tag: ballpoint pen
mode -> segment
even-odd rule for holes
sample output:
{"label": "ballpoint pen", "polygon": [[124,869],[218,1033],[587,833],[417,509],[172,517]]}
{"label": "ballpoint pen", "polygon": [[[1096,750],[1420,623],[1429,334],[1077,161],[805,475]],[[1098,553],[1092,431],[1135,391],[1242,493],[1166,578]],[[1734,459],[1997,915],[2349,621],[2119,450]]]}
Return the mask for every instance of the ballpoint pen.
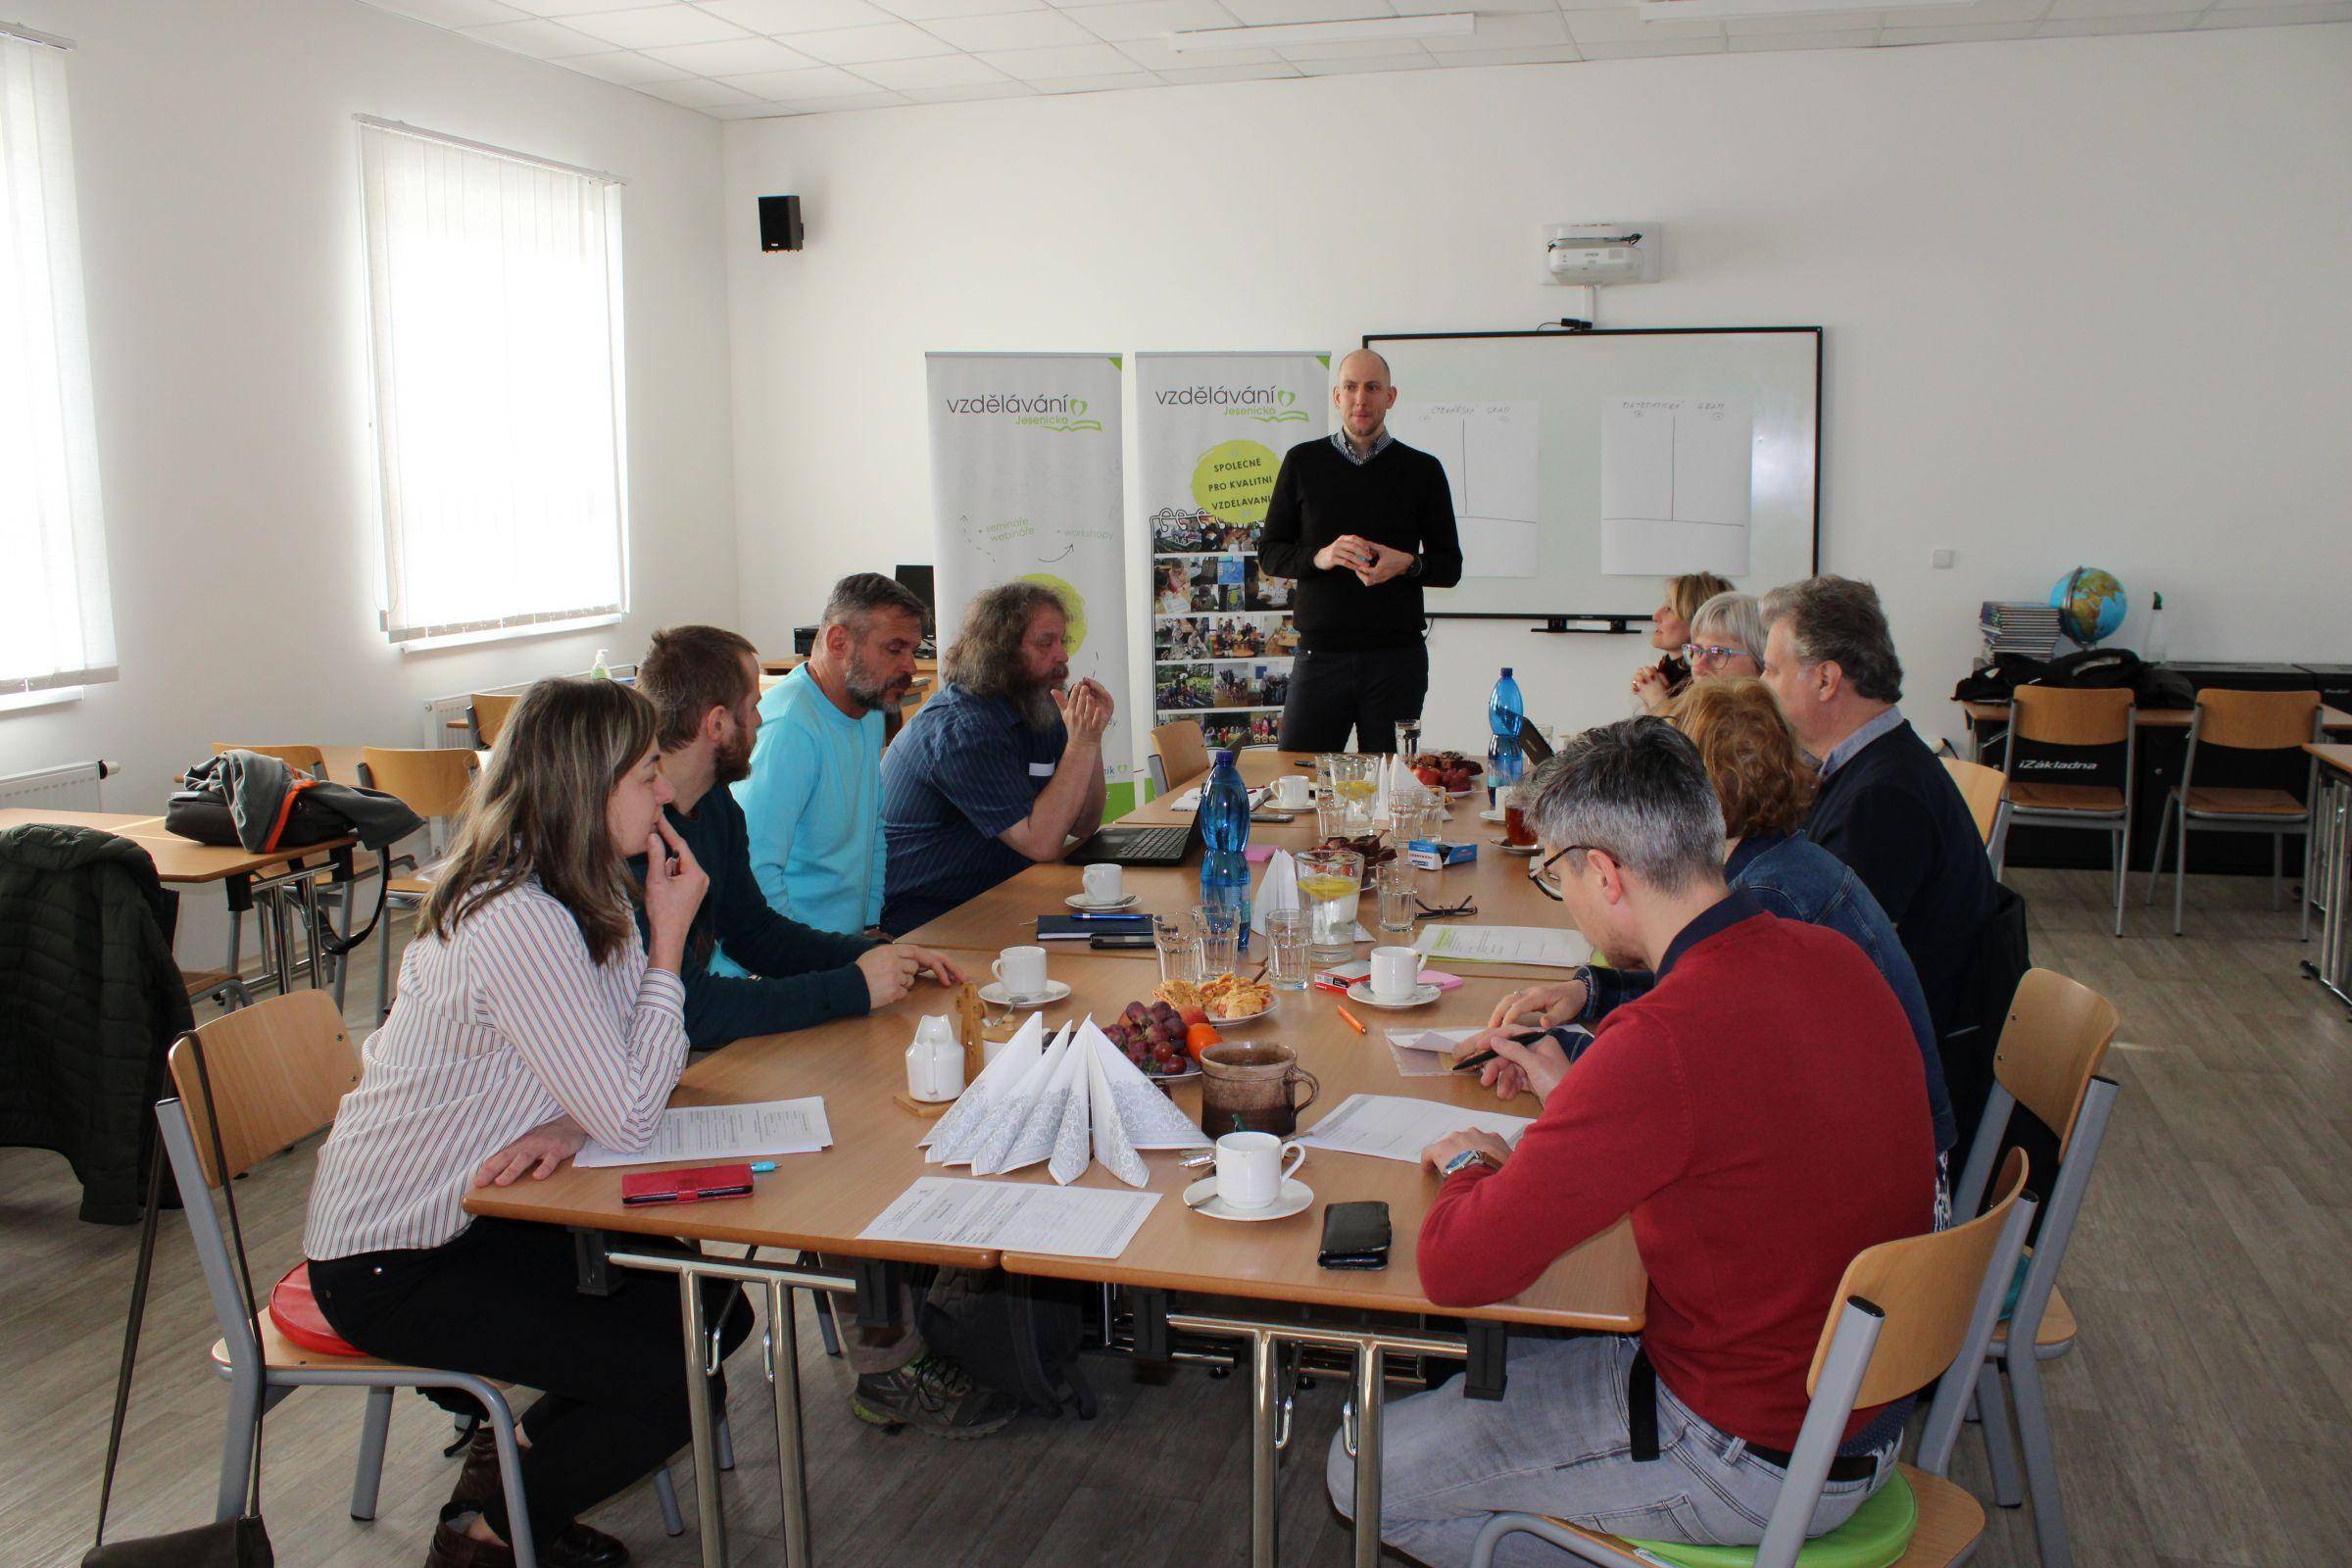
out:
{"label": "ballpoint pen", "polygon": [[773,1173],[777,1168],[777,1163],[772,1160],[752,1161],[749,1168],[755,1175]]}
{"label": "ballpoint pen", "polygon": [[1146,914],[1140,911],[1121,911],[1119,912],[1076,912],[1066,917],[1076,921],[1130,921],[1148,918]]}
{"label": "ballpoint pen", "polygon": [[1360,1036],[1366,1034],[1366,1029],[1364,1024],[1344,1005],[1337,1009],[1341,1017]]}

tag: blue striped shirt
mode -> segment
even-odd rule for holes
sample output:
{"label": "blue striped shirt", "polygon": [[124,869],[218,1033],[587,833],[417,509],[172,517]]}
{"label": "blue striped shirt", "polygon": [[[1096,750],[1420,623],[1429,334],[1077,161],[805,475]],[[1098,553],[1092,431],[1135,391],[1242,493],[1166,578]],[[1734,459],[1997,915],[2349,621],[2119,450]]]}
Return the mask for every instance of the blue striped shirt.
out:
{"label": "blue striped shirt", "polygon": [[1371,444],[1369,451],[1359,454],[1350,442],[1345,429],[1334,431],[1329,439],[1337,450],[1351,464],[1359,467],[1376,458],[1394,442],[1394,437],[1384,426]]}
{"label": "blue striped shirt", "polygon": [[886,843],[886,892],[881,923],[888,932],[906,934],[1019,872],[1032,861],[1001,841],[999,835],[1026,818],[1058,765],[1068,732],[1058,716],[1045,729],[1030,728],[1007,699],[977,697],[952,682],[923,706],[883,755],[882,812]]}

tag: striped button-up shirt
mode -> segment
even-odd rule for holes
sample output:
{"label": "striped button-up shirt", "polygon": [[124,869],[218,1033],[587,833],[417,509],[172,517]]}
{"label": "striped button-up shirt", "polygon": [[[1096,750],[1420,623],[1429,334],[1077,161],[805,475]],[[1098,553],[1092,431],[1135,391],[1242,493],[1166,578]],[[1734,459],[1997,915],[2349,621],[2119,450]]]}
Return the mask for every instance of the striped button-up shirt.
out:
{"label": "striped button-up shirt", "polygon": [[364,1047],[362,1082],[345,1097],[319,1157],[308,1207],[303,1249],[310,1259],[330,1259],[378,1250],[434,1248],[456,1237],[470,1221],[460,1204],[482,1161],[524,1133],[566,1112],[603,1145],[633,1151],[649,1143],[687,1057],[683,985],[673,973],[650,969],[633,925],[623,951],[597,966],[568,909],[532,879],[470,910],[452,937],[418,936],[406,950],[394,1010]]}
{"label": "striped button-up shirt", "polygon": [[1375,437],[1368,451],[1359,453],[1351,443],[1345,429],[1335,431],[1329,439],[1338,451],[1352,465],[1361,466],[1376,458],[1394,442],[1394,437],[1384,426],[1380,433]]}

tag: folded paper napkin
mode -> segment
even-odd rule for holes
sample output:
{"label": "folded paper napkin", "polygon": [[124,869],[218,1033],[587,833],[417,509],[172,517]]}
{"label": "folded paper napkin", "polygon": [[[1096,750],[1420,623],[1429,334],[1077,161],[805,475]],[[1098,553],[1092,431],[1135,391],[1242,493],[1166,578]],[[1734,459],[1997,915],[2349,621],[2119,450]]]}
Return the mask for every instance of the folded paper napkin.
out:
{"label": "folded paper napkin", "polygon": [[1263,936],[1267,911],[1277,908],[1297,909],[1302,907],[1298,888],[1295,857],[1287,850],[1275,849],[1269,858],[1251,901],[1251,925],[1254,932]]}

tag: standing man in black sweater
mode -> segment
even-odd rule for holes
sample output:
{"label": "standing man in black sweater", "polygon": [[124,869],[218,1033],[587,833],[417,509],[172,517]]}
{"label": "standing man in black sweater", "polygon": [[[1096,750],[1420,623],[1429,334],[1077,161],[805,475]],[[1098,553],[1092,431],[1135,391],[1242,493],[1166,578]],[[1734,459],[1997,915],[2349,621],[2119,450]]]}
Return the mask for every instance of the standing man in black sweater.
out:
{"label": "standing man in black sweater", "polygon": [[1437,458],[1394,440],[1384,421],[1398,397],[1386,359],[1367,348],[1346,355],[1332,395],[1342,425],[1331,437],[1296,445],[1285,457],[1270,498],[1258,553],[1262,571],[1298,580],[1293,615],[1300,638],[1281,722],[1280,745],[1288,751],[1329,752],[1347,750],[1350,728],[1361,752],[1394,752],[1397,722],[1419,718],[1429,679],[1421,590],[1458,583],[1463,565],[1446,475]]}

